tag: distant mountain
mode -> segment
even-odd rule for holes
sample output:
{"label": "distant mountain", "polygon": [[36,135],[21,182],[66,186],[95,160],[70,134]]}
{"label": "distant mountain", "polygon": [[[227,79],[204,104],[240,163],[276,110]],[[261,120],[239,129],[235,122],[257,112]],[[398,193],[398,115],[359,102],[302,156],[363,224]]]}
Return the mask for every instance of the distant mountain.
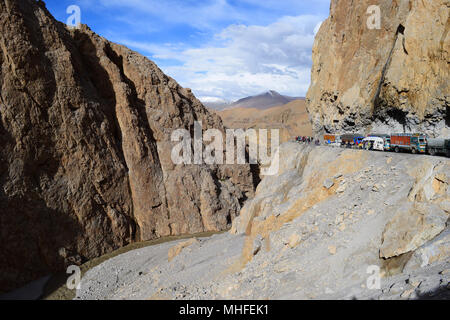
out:
{"label": "distant mountain", "polygon": [[297,136],[313,136],[312,128],[306,108],[306,101],[303,99],[298,99],[287,104],[262,110],[254,108],[244,108],[238,107],[221,111],[213,110],[213,112],[219,115],[222,119],[225,127],[235,129],[246,129],[250,128],[259,129],[280,129],[280,141],[283,142],[289,141]]}
{"label": "distant mountain", "polygon": [[306,98],[300,97],[294,97],[286,96],[282,95],[275,91],[271,90],[255,96],[250,96],[239,100],[235,102],[219,101],[207,101],[209,100],[202,101],[205,106],[211,109],[219,111],[227,110],[237,108],[250,108],[254,109],[265,110],[277,106],[281,106],[291,102],[295,100],[303,100]]}
{"label": "distant mountain", "polygon": [[271,90],[270,91],[254,96],[247,97],[239,100],[230,105],[227,109],[236,108],[253,108],[261,110],[265,110],[277,106],[281,106],[286,104],[295,100],[300,100],[305,98],[284,96],[275,91]]}

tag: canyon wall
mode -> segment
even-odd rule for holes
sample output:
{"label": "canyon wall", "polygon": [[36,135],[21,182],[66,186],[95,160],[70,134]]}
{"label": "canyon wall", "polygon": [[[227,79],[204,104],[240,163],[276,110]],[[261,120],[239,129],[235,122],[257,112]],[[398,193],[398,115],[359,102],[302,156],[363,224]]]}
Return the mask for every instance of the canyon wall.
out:
{"label": "canyon wall", "polygon": [[194,121],[201,121],[204,129],[215,128],[224,131],[220,118],[209,113],[190,91],[181,87],[146,58],[122,46],[112,43],[97,35],[84,25],[77,29],[70,29],[52,17],[42,1],[23,0],[15,1],[0,1],[0,66],[0,291],[6,291],[51,272],[56,272],[71,264],[79,264],[130,243],[172,235],[229,229],[245,200],[253,195],[254,187],[253,175],[249,165],[232,166],[174,165],[171,159],[172,143],[170,138],[173,131],[182,128],[193,131]]}
{"label": "canyon wall", "polygon": [[[367,133],[376,131],[389,133],[422,131],[432,136],[450,136],[450,107],[449,56],[450,0],[383,0],[379,1],[369,0],[358,1],[344,0],[331,0],[330,16],[322,25],[317,35],[313,49],[312,83],[307,95],[307,106],[314,129],[318,133],[360,132]],[[374,19],[377,12],[370,8],[371,4],[379,7],[380,24],[378,29]]]}

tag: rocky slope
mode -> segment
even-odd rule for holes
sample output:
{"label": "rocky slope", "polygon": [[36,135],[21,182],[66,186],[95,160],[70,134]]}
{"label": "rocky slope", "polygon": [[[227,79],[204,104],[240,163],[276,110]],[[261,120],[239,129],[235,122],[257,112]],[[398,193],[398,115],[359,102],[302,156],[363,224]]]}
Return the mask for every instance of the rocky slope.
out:
{"label": "rocky slope", "polygon": [[368,131],[389,132],[411,132],[422,131],[432,136],[448,136],[450,132],[450,106],[449,57],[450,0],[426,0],[422,1],[404,0],[393,1],[389,0],[378,1],[374,3],[380,6],[381,29],[368,29],[367,22],[371,15],[366,12],[373,1],[332,0],[330,16],[322,25],[317,35],[313,49],[312,83],[307,96],[307,107],[316,132]]}
{"label": "rocky slope", "polygon": [[0,291],[5,291],[70,264],[77,264],[115,249],[132,241],[146,240],[168,235],[222,230],[229,227],[245,199],[253,195],[253,176],[249,166],[226,167],[173,165],[170,155],[172,148],[170,137],[173,130],[181,128],[192,130],[195,121],[202,121],[204,129],[213,128],[223,130],[221,120],[208,112],[189,90],[181,87],[172,79],[163,74],[156,65],[139,54],[103,39],[84,26],[79,29],[69,29],[50,15],[42,1],[23,0],[15,1],[0,1],[1,64],[0,83]]}
{"label": "rocky slope", "polygon": [[[231,233],[201,239],[164,244],[132,251],[109,260],[91,270],[83,277],[81,288],[77,293],[77,299],[332,299],[409,299],[450,298],[450,174],[450,160],[444,158],[317,147],[308,147],[294,143],[281,145],[279,175],[266,177],[258,186],[255,197],[246,203],[239,218],[235,219]],[[379,268],[381,279],[380,288],[369,288],[370,266]]]}

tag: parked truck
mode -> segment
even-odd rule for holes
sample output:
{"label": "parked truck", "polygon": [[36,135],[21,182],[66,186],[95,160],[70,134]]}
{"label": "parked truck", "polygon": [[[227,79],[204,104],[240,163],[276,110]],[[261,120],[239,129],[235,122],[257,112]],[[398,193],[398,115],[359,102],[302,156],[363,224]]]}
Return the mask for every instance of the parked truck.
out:
{"label": "parked truck", "polygon": [[334,143],[336,141],[336,137],[335,135],[327,134],[328,135],[324,135],[324,142],[328,144]]}
{"label": "parked truck", "polygon": [[450,139],[428,139],[427,142],[427,152],[431,155],[433,156],[439,154],[444,154],[448,157],[450,157]]}
{"label": "parked truck", "polygon": [[418,153],[426,153],[427,149],[427,137],[424,135],[416,133],[414,134],[406,133],[408,134],[395,134],[391,135],[390,140],[390,149],[398,153],[402,150],[411,152],[415,154]]}
{"label": "parked truck", "polygon": [[353,148],[358,147],[362,147],[362,142],[365,137],[364,135],[360,134],[345,134],[341,136],[341,142],[342,146],[353,147]]}
{"label": "parked truck", "polygon": [[341,144],[341,139],[339,135],[335,135],[327,134],[328,135],[324,135],[324,140],[325,144],[332,146],[340,146]]}

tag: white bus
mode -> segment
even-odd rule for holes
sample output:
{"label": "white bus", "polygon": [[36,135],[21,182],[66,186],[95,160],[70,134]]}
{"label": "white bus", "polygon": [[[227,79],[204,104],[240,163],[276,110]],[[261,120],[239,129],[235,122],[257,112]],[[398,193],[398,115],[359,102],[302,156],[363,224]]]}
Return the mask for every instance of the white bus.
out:
{"label": "white bus", "polygon": [[363,138],[362,144],[363,142],[363,147],[367,150],[375,150],[384,151],[385,149],[385,143],[383,138],[379,137],[368,137],[364,139]]}

